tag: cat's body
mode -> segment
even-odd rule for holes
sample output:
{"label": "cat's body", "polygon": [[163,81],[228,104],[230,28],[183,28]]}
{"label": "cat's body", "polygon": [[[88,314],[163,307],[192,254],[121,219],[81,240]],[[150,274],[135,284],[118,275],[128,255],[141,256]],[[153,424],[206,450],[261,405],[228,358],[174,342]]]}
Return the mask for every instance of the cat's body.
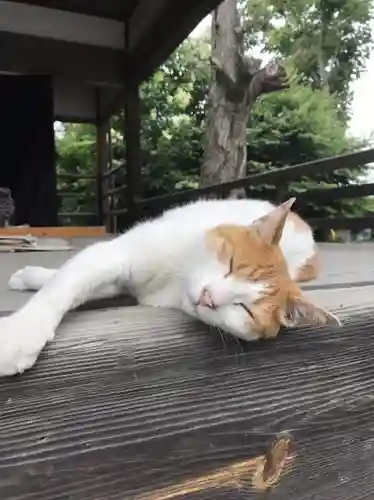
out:
{"label": "cat's body", "polygon": [[[203,251],[204,239],[207,232],[222,224],[248,225],[269,212],[275,207],[270,202],[258,200],[212,200],[210,201],[201,201],[169,210],[159,217],[136,225],[131,230],[115,239],[112,244],[118,247],[118,255],[125,255],[130,247],[134,250],[128,258],[131,263],[130,275],[126,272],[119,272],[116,281],[116,287],[110,286],[92,295],[99,298],[126,292],[135,297],[140,304],[155,307],[183,308],[183,296],[182,292],[184,280],[190,273]],[[316,253],[316,247],[311,229],[307,225],[302,231],[290,217],[285,224],[280,246],[286,260],[291,278],[297,280],[298,274],[305,264],[313,258]],[[57,270],[33,267],[28,267],[15,274],[10,280],[10,288],[18,290],[38,290]]]}
{"label": "cat's body", "polygon": [[158,218],[138,224],[126,233],[108,242],[100,242],[84,250],[68,262],[58,271],[35,267],[27,267],[14,274],[9,281],[10,288],[18,290],[40,290],[24,307],[9,317],[0,320],[0,375],[17,373],[32,366],[45,343],[54,337],[56,328],[67,311],[90,299],[118,295],[124,292],[130,293],[143,305],[175,308],[247,340],[276,336],[281,325],[292,323],[290,318],[301,317],[327,322],[336,320],[333,316],[305,301],[295,281],[314,278],[319,270],[315,265],[317,252],[311,228],[296,215],[289,212],[292,201],[277,208],[265,201],[249,200],[210,200],[201,201],[167,211]]}

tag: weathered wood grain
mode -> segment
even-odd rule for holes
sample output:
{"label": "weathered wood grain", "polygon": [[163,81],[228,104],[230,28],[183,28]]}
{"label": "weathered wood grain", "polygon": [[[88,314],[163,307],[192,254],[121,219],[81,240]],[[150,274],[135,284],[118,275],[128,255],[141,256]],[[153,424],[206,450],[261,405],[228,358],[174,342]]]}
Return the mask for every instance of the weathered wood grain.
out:
{"label": "weathered wood grain", "polygon": [[[134,307],[71,314],[61,327],[57,339],[45,350],[35,368],[19,377],[0,380],[0,498],[6,500],[116,500],[216,499],[233,500],[263,498],[309,500],[340,500],[373,498],[374,480],[374,309],[370,309],[374,288],[334,292],[310,292],[342,312],[346,305],[343,329],[309,328],[286,332],[274,341],[245,344],[211,331],[175,312]],[[294,456],[281,472],[278,485],[266,493],[253,486],[253,475],[275,437],[285,431],[290,431],[294,445]],[[359,302],[363,305],[354,313]]]}

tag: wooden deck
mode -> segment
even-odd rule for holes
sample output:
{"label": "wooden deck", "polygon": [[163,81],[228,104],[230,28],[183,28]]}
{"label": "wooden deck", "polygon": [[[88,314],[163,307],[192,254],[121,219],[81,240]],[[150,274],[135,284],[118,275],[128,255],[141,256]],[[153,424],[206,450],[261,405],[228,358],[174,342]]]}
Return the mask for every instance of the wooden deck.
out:
{"label": "wooden deck", "polygon": [[[63,323],[56,339],[43,353],[35,368],[21,377],[0,380],[0,498],[6,500],[242,500],[263,498],[279,500],[361,500],[373,498],[374,454],[374,244],[323,246],[325,273],[307,292],[336,311],[343,321],[342,329],[308,328],[285,332],[274,341],[245,344],[220,335],[176,312],[138,307],[116,307],[71,313]],[[25,295],[5,291],[6,276],[27,261],[52,266],[55,259],[61,263],[67,254],[39,254],[1,255],[2,311],[9,311],[25,300]],[[267,492],[263,491],[273,480],[276,485]]]}

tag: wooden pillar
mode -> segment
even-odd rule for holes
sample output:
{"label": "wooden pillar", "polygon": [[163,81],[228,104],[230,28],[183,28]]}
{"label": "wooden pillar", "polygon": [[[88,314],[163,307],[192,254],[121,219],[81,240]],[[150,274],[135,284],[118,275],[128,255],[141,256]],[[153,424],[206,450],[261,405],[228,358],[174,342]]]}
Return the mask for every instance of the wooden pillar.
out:
{"label": "wooden pillar", "polygon": [[[108,120],[108,133],[107,137],[108,153],[108,172],[111,172],[113,168],[113,147],[112,138],[111,117]],[[116,234],[119,230],[118,221],[118,215],[108,215],[108,222],[109,232]],[[110,175],[104,184],[105,189],[109,190],[114,188],[114,176]],[[111,198],[107,198],[107,203],[108,211],[114,210],[115,206],[113,196],[109,197]]]}
{"label": "wooden pillar", "polygon": [[108,230],[108,228],[105,219],[107,211],[107,199],[103,198],[105,179],[105,174],[108,168],[108,156],[107,133],[107,129],[108,125],[106,120],[101,118],[101,98],[100,89],[96,89],[96,94],[96,202],[98,221],[99,225],[105,225]]}
{"label": "wooden pillar", "polygon": [[[124,25],[124,59],[126,70],[124,76],[124,87],[125,93],[123,130],[125,146],[125,157],[126,179],[127,188],[125,193],[126,197],[125,203],[127,210],[127,224],[132,224],[139,218],[140,214],[139,208],[137,202],[141,197],[141,161],[140,128],[140,100],[139,89],[140,83],[139,79],[136,75],[137,72],[138,62],[133,60],[131,52],[131,38],[129,18],[126,18]],[[120,226],[122,225],[119,219]]]}
{"label": "wooden pillar", "polygon": [[140,133],[140,105],[139,84],[135,79],[127,82],[126,86],[125,97],[124,122],[125,155],[126,165],[126,179],[127,183],[126,198],[126,203],[128,211],[128,220],[131,224],[141,216],[136,202],[141,199],[141,156]]}
{"label": "wooden pillar", "polygon": [[110,228],[109,216],[107,214],[109,210],[108,198],[102,196],[106,190],[105,187],[106,183],[105,179],[105,175],[108,170],[108,127],[109,125],[107,120],[97,122],[96,128],[97,160],[97,168],[96,172],[97,180],[97,205],[98,221],[100,225],[104,225],[109,232]]}
{"label": "wooden pillar", "polygon": [[103,193],[104,173],[106,169],[105,160],[106,138],[105,129],[102,122],[98,122],[96,125],[96,201],[98,220],[98,224],[103,226],[104,222],[105,213],[104,207],[105,201],[103,198]]}

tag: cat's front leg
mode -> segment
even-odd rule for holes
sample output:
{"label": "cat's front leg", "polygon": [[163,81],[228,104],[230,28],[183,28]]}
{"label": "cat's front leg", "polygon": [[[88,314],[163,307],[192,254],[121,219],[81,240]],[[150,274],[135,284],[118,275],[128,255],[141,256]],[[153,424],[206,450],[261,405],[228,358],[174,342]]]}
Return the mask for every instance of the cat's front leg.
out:
{"label": "cat's front leg", "polygon": [[103,286],[120,281],[124,283],[129,279],[131,256],[122,243],[125,235],[110,242],[101,242],[86,248],[63,265],[23,307],[11,315],[0,319],[0,376],[10,375],[20,373],[32,367],[45,344],[54,338],[56,330],[66,312],[88,300],[94,291]]}

